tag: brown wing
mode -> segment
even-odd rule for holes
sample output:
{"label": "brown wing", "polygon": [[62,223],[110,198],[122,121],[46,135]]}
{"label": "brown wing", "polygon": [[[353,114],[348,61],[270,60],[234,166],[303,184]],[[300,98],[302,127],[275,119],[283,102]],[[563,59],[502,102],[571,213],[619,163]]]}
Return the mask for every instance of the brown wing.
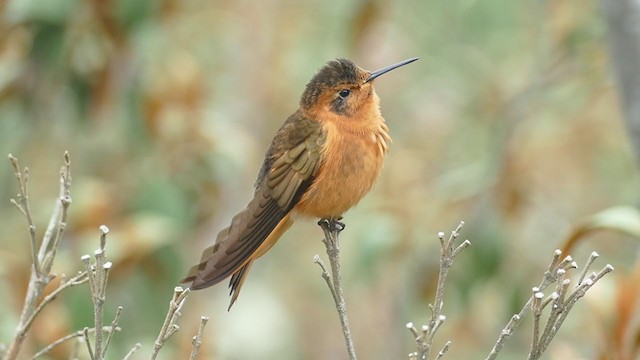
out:
{"label": "brown wing", "polygon": [[320,164],[320,149],[322,133],[318,127],[299,143],[287,150],[279,151],[272,146],[271,151],[279,152],[280,156],[265,159],[265,165],[270,165],[259,181],[254,197],[248,205],[232,219],[231,225],[220,232],[214,244],[203,252],[200,263],[192,267],[188,275],[182,282],[192,282],[191,289],[199,289],[211,286],[232,274],[236,273],[230,284],[232,295],[236,297],[252,261],[270,248],[277,239],[271,239],[269,244],[264,244],[267,238],[287,215],[312,182]]}

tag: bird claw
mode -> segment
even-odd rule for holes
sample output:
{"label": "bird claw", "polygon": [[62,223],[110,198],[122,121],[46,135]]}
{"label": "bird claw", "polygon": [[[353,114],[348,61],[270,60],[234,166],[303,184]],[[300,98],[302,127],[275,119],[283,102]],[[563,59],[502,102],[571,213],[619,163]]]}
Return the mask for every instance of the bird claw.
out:
{"label": "bird claw", "polygon": [[318,223],[318,225],[332,232],[338,232],[338,233],[345,229],[346,226],[344,222],[340,221],[344,218],[341,216],[337,218],[323,219],[321,219]]}

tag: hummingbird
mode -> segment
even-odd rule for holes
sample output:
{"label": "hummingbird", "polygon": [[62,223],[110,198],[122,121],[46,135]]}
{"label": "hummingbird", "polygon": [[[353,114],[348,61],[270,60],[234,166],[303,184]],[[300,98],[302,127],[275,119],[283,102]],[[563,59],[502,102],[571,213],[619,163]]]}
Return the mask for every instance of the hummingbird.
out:
{"label": "hummingbird", "polygon": [[306,86],[299,102],[299,107],[278,130],[267,151],[254,187],[254,196],[247,206],[233,217],[230,225],[218,233],[215,242],[203,251],[200,261],[192,267],[182,282],[194,290],[210,287],[230,276],[230,309],[237,299],[243,284],[254,261],[266,253],[291,226],[296,218],[307,217],[331,220],[340,219],[345,212],[359,202],[371,189],[381,171],[391,138],[380,109],[379,98],[374,89],[374,80],[385,73],[418,60],[417,56],[370,73],[347,59],[337,59],[330,61],[315,74]]}

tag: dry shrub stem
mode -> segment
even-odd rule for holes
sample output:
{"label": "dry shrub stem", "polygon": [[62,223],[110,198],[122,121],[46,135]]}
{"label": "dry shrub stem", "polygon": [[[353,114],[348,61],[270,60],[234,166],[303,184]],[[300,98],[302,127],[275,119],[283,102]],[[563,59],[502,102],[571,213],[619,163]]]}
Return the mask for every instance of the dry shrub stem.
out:
{"label": "dry shrub stem", "polygon": [[139,350],[142,346],[142,344],[137,342],[123,358],[122,360],[128,360],[132,357],[135,352]]}
{"label": "dry shrub stem", "polygon": [[[60,193],[42,240],[38,245],[36,238],[36,230],[29,202],[29,169],[21,170],[18,160],[10,154],[9,157],[18,185],[19,192],[11,202],[26,219],[31,247],[32,266],[30,278],[21,316],[14,335],[6,353],[0,352],[0,359],[13,360],[17,358],[27,334],[34,321],[46,306],[59,296],[62,291],[73,286],[89,283],[94,312],[94,327],[80,330],[65,336],[46,346],[31,358],[34,359],[47,353],[67,340],[76,339],[68,359],[78,359],[80,342],[86,345],[89,358],[93,360],[103,360],[112,341],[115,331],[119,331],[118,323],[123,311],[123,307],[118,307],[110,326],[103,326],[106,288],[112,263],[107,261],[105,249],[109,229],[104,225],[99,227],[99,247],[94,253],[93,264],[89,255],[83,255],[81,259],[85,269],[69,280],[62,274],[59,286],[44,297],[44,288],[57,276],[50,272],[66,227],[68,207],[71,203],[70,188],[71,184],[70,161],[69,155],[66,151],[60,175]],[[189,291],[178,287],[174,291],[174,295],[164,324],[150,358],[155,359],[167,339],[179,329],[176,322]],[[208,319],[203,316],[197,336],[194,339],[191,358],[195,360],[202,340],[203,329]],[[123,359],[129,359],[141,346],[138,342]],[[93,347],[90,340],[90,333],[95,338]]]}
{"label": "dry shrub stem", "polygon": [[[532,295],[520,312],[514,315],[503,330],[486,360],[495,359],[521,320],[530,309],[533,313],[533,325],[532,344],[527,360],[535,360],[539,359],[558,332],[575,303],[599,280],[608,273],[613,271],[613,267],[608,264],[598,272],[593,272],[589,275],[589,269],[599,255],[594,251],[587,260],[584,268],[578,276],[576,286],[570,288],[571,280],[567,278],[567,272],[578,267],[576,262],[569,255],[561,259],[562,251],[556,250],[539,286],[532,288]],[[443,305],[444,289],[449,268],[453,265],[453,259],[463,250],[470,245],[468,239],[456,247],[455,242],[464,223],[462,221],[448,239],[444,239],[444,233],[438,234],[441,246],[439,278],[433,305],[429,305],[431,316],[427,325],[423,325],[420,331],[414,327],[413,323],[408,323],[407,327],[416,339],[417,351],[409,354],[410,360],[426,360],[430,358],[434,336],[446,318],[441,313]],[[441,359],[449,349],[451,342],[447,342],[440,352],[436,355],[435,360]],[[550,304],[551,309],[545,325],[542,327],[542,313]],[[555,290],[546,298],[542,290],[555,283]]]}
{"label": "dry shrub stem", "polygon": [[348,320],[347,314],[346,303],[344,299],[341,282],[339,250],[339,234],[344,228],[344,224],[335,219],[323,219],[318,222],[324,233],[323,241],[330,262],[331,270],[331,278],[324,264],[318,255],[314,255],[314,262],[318,264],[322,270],[322,276],[325,280],[333,298],[340,321],[346,345],[349,358],[351,360],[357,359]]}
{"label": "dry shrub stem", "polygon": [[176,322],[181,314],[180,311],[186,300],[189,293],[189,289],[184,289],[180,286],[174,287],[174,293],[169,305],[169,309],[167,313],[161,330],[154,344],[154,348],[150,358],[151,360],[155,359],[166,342],[173,334],[179,330],[179,327]]}
{"label": "dry shrub stem", "polygon": [[87,272],[79,272],[76,276],[69,280],[64,279],[64,274],[62,280],[59,286],[53,291],[49,294],[45,296],[35,309],[26,323],[28,329],[31,325],[31,324],[44,308],[44,307],[57,298],[57,297],[61,292],[70,287],[86,283],[88,281]]}
{"label": "dry shrub stem", "polygon": [[[438,238],[440,242],[440,264],[438,281],[434,300],[433,304],[429,304],[431,315],[426,326],[424,324],[419,332],[411,322],[406,325],[415,338],[417,351],[409,354],[409,359],[424,360],[429,359],[433,344],[433,340],[436,333],[446,319],[442,312],[444,301],[444,290],[449,269],[452,267],[454,259],[461,251],[470,246],[469,240],[465,240],[460,244],[456,246],[456,241],[465,222],[461,222],[446,240],[443,232],[438,233]],[[450,348],[451,343],[449,340],[435,357],[440,360]]]}
{"label": "dry shrub stem", "polygon": [[[110,326],[113,329],[117,329],[117,326],[123,310],[123,306],[119,306],[116,311],[116,313],[112,322]],[[113,336],[114,332],[113,331],[108,333],[103,350],[102,355],[103,358],[106,358],[106,353],[111,343]]]}
{"label": "dry shrub stem", "polygon": [[[87,333],[94,333],[96,329],[92,328],[86,328],[67,335],[53,342],[42,349],[32,356],[30,359],[34,360],[41,356],[45,355],[56,347],[69,340],[83,338],[86,330]],[[118,327],[106,326],[101,330],[110,334],[122,330]],[[77,358],[77,351],[72,351],[71,358]],[[75,344],[79,345],[79,341]]]}
{"label": "dry shrub stem", "polygon": [[200,325],[196,336],[193,337],[192,346],[192,351],[190,356],[190,360],[195,360],[197,357],[200,347],[202,343],[202,335],[203,337],[204,328],[209,319],[210,318],[206,316],[202,316],[201,319]]}
{"label": "dry shrub stem", "polygon": [[[91,264],[90,255],[83,255],[81,259],[88,274],[94,313],[95,343],[92,352],[90,349],[91,358],[100,360],[105,358],[106,351],[106,347],[103,347],[104,335],[102,330],[104,319],[104,308],[106,289],[109,272],[112,266],[112,262],[107,262],[105,250],[106,242],[106,236],[109,231],[108,226],[102,225],[99,227],[100,237],[100,248],[94,252],[95,263]],[[122,311],[120,307],[114,320],[116,321]]]}
{"label": "dry shrub stem", "polygon": [[[46,297],[40,302],[45,288],[55,277],[51,270],[58,247],[66,227],[67,211],[71,202],[70,189],[71,184],[70,161],[69,154],[65,151],[64,158],[64,163],[61,169],[59,197],[55,204],[47,229],[39,246],[36,239],[36,227],[31,212],[29,200],[29,172],[28,168],[21,169],[17,158],[9,155],[9,159],[13,168],[19,191],[15,198],[10,201],[26,218],[31,247],[32,267],[22,312],[15,332],[4,359],[9,360],[16,359],[28,332],[36,316],[40,313],[44,306],[53,300],[59,291],[52,297]],[[71,284],[63,289],[76,284]]]}
{"label": "dry shrub stem", "polygon": [[[608,264],[598,272],[593,272],[587,277],[588,269],[599,255],[593,251],[579,275],[575,286],[570,290],[571,280],[566,277],[568,271],[577,268],[577,264],[570,255],[561,260],[562,251],[555,250],[552,260],[544,274],[539,286],[532,288],[532,295],[518,314],[514,314],[509,322],[502,331],[494,346],[486,359],[491,360],[495,359],[522,319],[530,309],[533,313],[533,326],[532,343],[528,359],[533,360],[539,359],[557,333],[575,304],[599,280],[605,275],[613,270],[612,266]],[[542,328],[542,313],[551,303],[551,308],[546,323]],[[555,283],[555,290],[545,299],[543,290]]]}
{"label": "dry shrub stem", "polygon": [[[105,296],[108,277],[112,264],[106,260],[105,245],[109,229],[104,225],[100,227],[100,248],[94,252],[94,264],[88,254],[81,257],[86,270],[67,280],[62,274],[59,286],[44,297],[44,289],[56,276],[51,271],[66,225],[68,208],[71,203],[70,189],[71,181],[69,154],[65,152],[63,165],[60,175],[60,194],[41,242],[37,243],[36,230],[29,203],[29,169],[21,170],[18,160],[10,154],[9,158],[18,184],[19,192],[11,202],[26,219],[31,248],[32,269],[21,315],[13,337],[3,359],[8,360],[16,359],[31,326],[43,309],[69,287],[89,283],[94,307],[94,327],[77,331],[61,338],[48,345],[30,358],[36,359],[68,340],[77,339],[68,359],[77,359],[81,342],[85,343],[90,359],[97,360],[104,359],[115,332],[120,330],[118,323],[124,308],[119,306],[110,326],[103,326]],[[518,314],[514,314],[502,332],[486,359],[495,359],[524,316],[531,310],[533,314],[532,345],[528,356],[529,360],[539,359],[555,336],[573,307],[597,281],[614,269],[608,264],[598,272],[589,273],[589,269],[599,255],[595,252],[591,253],[573,288],[566,272],[577,267],[570,255],[561,260],[562,251],[556,250],[540,284],[532,289],[532,295]],[[406,325],[416,340],[417,351],[408,355],[410,359],[428,360],[432,351],[434,336],[446,318],[442,313],[444,292],[447,276],[455,257],[471,243],[467,240],[456,246],[456,241],[464,224],[462,221],[446,240],[443,233],[438,234],[441,246],[439,275],[434,302],[429,305],[431,313],[428,323],[417,330],[411,322]],[[324,242],[331,267],[331,275],[318,255],[314,256],[314,262],[321,266],[322,274],[334,300],[341,324],[349,358],[355,360],[356,356],[349,325],[341,281],[339,251],[339,234],[345,226],[336,219],[323,219],[318,223],[324,232]],[[177,321],[190,289],[176,287],[163,325],[156,341],[150,358],[154,360],[166,342],[179,328]],[[193,339],[190,359],[196,359],[202,342],[202,337],[208,318],[202,317],[197,335]],[[448,341],[436,355],[435,360],[441,360],[449,349],[452,342]],[[141,344],[137,343],[122,359],[127,360],[140,348]],[[555,290],[547,297],[542,291],[555,282]],[[544,327],[543,312],[550,308]],[[94,333],[95,342],[92,348],[89,333]]]}
{"label": "dry shrub stem", "polygon": [[83,330],[83,336],[85,343],[87,347],[88,353],[91,360],[95,360],[95,357],[93,349],[91,346],[89,335],[89,328],[85,327]]}

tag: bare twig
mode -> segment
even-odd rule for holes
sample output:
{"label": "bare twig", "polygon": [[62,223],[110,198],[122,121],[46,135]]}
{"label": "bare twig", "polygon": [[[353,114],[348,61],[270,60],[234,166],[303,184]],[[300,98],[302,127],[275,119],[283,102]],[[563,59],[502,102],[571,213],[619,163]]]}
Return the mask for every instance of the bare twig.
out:
{"label": "bare twig", "polygon": [[[601,278],[614,269],[609,265],[605,266],[600,272],[594,273],[586,279],[584,279],[589,268],[598,255],[593,251],[586,263],[585,268],[578,277],[578,282],[573,291],[569,291],[571,280],[567,278],[567,270],[578,268],[576,263],[569,255],[560,261],[561,251],[556,250],[539,286],[533,288],[532,295],[519,313],[514,315],[511,320],[503,330],[487,358],[487,360],[496,358],[506,342],[522,319],[530,309],[533,313],[533,335],[532,344],[527,360],[535,360],[539,359],[557,333],[575,303]],[[543,329],[541,331],[541,320],[542,312],[550,303],[552,306],[549,316]],[[555,290],[546,299],[543,290],[555,282]]]}
{"label": "bare twig", "polygon": [[192,345],[193,345],[192,351],[190,356],[190,360],[195,360],[199,351],[200,347],[202,343],[202,339],[204,328],[209,319],[210,318],[206,316],[202,316],[201,319],[200,325],[196,336],[193,337]]}
{"label": "bare twig", "polygon": [[41,311],[44,306],[54,298],[46,298],[44,305],[40,300],[46,287],[54,277],[51,270],[60,241],[66,227],[67,210],[71,202],[70,190],[71,182],[69,153],[65,152],[64,157],[64,165],[61,170],[60,183],[60,196],[54,207],[47,229],[39,246],[36,239],[36,229],[30,208],[28,183],[30,171],[26,168],[21,172],[18,160],[10,154],[9,159],[14,170],[14,174],[18,183],[19,193],[11,202],[26,217],[31,247],[32,269],[21,316],[5,357],[6,360],[12,360],[16,359],[26,336],[35,318]]}
{"label": "bare twig", "polygon": [[344,228],[344,224],[333,218],[331,219],[323,219],[318,222],[324,233],[323,243],[325,244],[327,254],[330,261],[332,281],[329,279],[329,275],[323,263],[318,255],[314,256],[314,262],[318,264],[322,269],[322,275],[326,282],[331,292],[340,320],[349,358],[351,360],[357,359],[349,325],[347,314],[346,303],[344,299],[341,283],[339,248],[339,234]]}
{"label": "bare twig", "polygon": [[38,260],[37,252],[36,227],[34,223],[30,207],[28,185],[29,175],[29,169],[25,167],[24,170],[21,171],[18,159],[11,154],[7,155],[14,170],[14,175],[18,183],[19,191],[17,195],[17,200],[11,199],[11,201],[25,217],[27,221],[31,247],[32,263],[36,273],[40,275],[40,263]]}
{"label": "bare twig", "polygon": [[[553,308],[546,327],[545,332],[541,335],[540,340],[537,344],[532,344],[532,352],[536,355],[530,358],[533,360],[539,359],[559,330],[573,307],[579,299],[583,297],[590,288],[600,279],[605,275],[614,269],[608,263],[605,267],[576,286],[571,294],[566,297],[562,295],[556,298],[553,302]],[[563,288],[567,288],[570,282],[568,278],[563,281]],[[593,262],[588,262],[589,265]]]}
{"label": "bare twig", "polygon": [[165,343],[173,334],[179,330],[179,327],[176,322],[180,315],[180,311],[185,302],[189,292],[189,288],[185,289],[179,286],[174,288],[174,293],[169,305],[169,309],[160,332],[154,344],[153,352],[150,358],[152,360],[156,358],[159,352]]}
{"label": "bare twig", "polygon": [[[113,333],[109,333],[105,342],[103,330],[105,296],[109,272],[112,266],[111,262],[106,261],[106,254],[105,250],[106,244],[106,237],[109,231],[108,226],[102,225],[99,228],[100,241],[99,239],[99,249],[94,251],[95,264],[91,264],[91,255],[85,254],[80,258],[85,267],[85,273],[88,275],[86,280],[88,280],[93,304],[94,316],[95,340],[94,345],[90,352],[92,359],[101,360],[106,358],[107,351],[113,337]],[[118,307],[114,318],[111,324],[112,327],[116,327],[122,312],[122,307]]]}
{"label": "bare twig", "polygon": [[91,360],[95,360],[95,358],[93,350],[90,343],[89,334],[89,328],[85,327],[82,334],[87,347],[88,353]]}
{"label": "bare twig", "polygon": [[38,258],[42,265],[42,269],[43,273],[49,273],[53,265],[53,261],[57,253],[58,248],[66,227],[68,209],[72,201],[70,193],[71,177],[69,152],[64,152],[64,164],[60,171],[60,185],[59,190],[60,194],[47,228],[43,237],[38,254]]}
{"label": "bare twig", "polygon": [[95,270],[89,275],[94,277],[92,292],[92,298],[94,306],[94,317],[95,327],[97,330],[95,334],[95,343],[94,350],[98,359],[102,359],[104,355],[102,346],[103,342],[103,334],[101,330],[103,323],[105,297],[108,274],[111,267],[111,263],[106,261],[105,249],[106,241],[106,236],[110,230],[104,225],[99,226],[100,238],[100,248],[94,252],[95,262]]}
{"label": "bare twig", "polygon": [[[111,328],[117,328],[118,322],[122,313],[124,307],[120,306],[116,309],[116,313],[113,320],[112,319]],[[113,337],[114,332],[109,332],[102,351],[102,358],[106,358],[106,353]]]}
{"label": "bare twig", "polygon": [[[443,307],[444,289],[446,283],[448,272],[453,264],[453,260],[459,253],[470,245],[469,240],[465,240],[460,244],[456,246],[456,241],[465,222],[460,223],[446,240],[443,232],[438,233],[438,237],[441,246],[440,259],[440,267],[437,287],[433,304],[429,304],[431,315],[427,325],[423,325],[420,333],[413,325],[413,323],[408,323],[407,327],[412,333],[416,342],[417,352],[409,354],[410,359],[424,360],[429,359],[434,337],[440,327],[447,318],[441,312]],[[451,344],[450,340],[437,355],[435,359],[441,359],[448,350]]]}
{"label": "bare twig", "polygon": [[324,263],[320,257],[320,256],[316,254],[313,258],[313,262],[317,264],[321,268],[322,272],[321,275],[325,281],[328,287],[335,302],[337,303],[338,301],[334,287],[331,281],[331,277],[328,272]]}
{"label": "bare twig", "polygon": [[129,360],[134,353],[142,347],[143,346],[139,343],[136,343],[133,348],[131,348],[129,352],[124,356],[122,360]]}
{"label": "bare twig", "polygon": [[43,299],[34,310],[30,317],[26,320],[26,328],[30,327],[32,323],[44,308],[44,307],[57,298],[58,295],[67,288],[85,283],[88,279],[86,272],[79,272],[78,275],[67,281],[63,281],[56,289],[46,296]]}
{"label": "bare twig", "polygon": [[[532,295],[518,314],[513,315],[511,319],[501,332],[499,337],[486,359],[487,360],[495,360],[502,348],[522,319],[529,311],[534,298]],[[542,291],[553,282],[557,280],[558,275],[556,270],[563,269],[568,266],[571,266],[573,261],[569,255],[561,261],[560,259],[562,252],[558,249],[554,251],[552,260],[544,274],[540,284],[536,287],[538,291]]]}
{"label": "bare twig", "polygon": [[436,357],[435,360],[439,360],[443,358],[443,357],[449,349],[451,344],[451,341],[447,341],[441,350]]}
{"label": "bare twig", "polygon": [[533,288],[534,294],[534,299],[532,303],[533,319],[534,319],[533,326],[533,338],[532,343],[537,344],[539,340],[540,336],[540,320],[543,307],[542,306],[543,302],[542,300],[544,297],[544,293],[537,291],[537,288]]}
{"label": "bare twig", "polygon": [[[28,186],[29,174],[28,169],[21,170],[17,159],[9,155],[19,189],[16,199],[12,199],[12,203],[26,219],[31,243],[32,269],[22,313],[16,331],[7,351],[0,351],[0,358],[7,360],[16,359],[29,329],[43,309],[57,297],[65,289],[88,282],[90,287],[94,309],[94,327],[90,329],[88,327],[60,339],[49,345],[35,355],[34,358],[46,353],[65,341],[75,338],[79,340],[74,345],[69,358],[75,360],[78,356],[80,340],[85,343],[89,356],[93,360],[103,360],[112,341],[114,332],[119,329],[118,324],[122,311],[122,307],[118,308],[110,326],[103,327],[106,286],[112,264],[107,261],[105,251],[108,229],[104,224],[100,228],[100,238],[99,249],[95,251],[93,265],[89,254],[80,257],[86,269],[69,280],[63,275],[59,286],[49,294],[44,296],[44,289],[56,276],[50,272],[66,227],[68,207],[71,203],[70,189],[71,179],[69,154],[65,153],[63,166],[60,173],[60,194],[41,242],[39,245],[35,237],[35,227],[30,208]],[[153,360],[157,356],[158,352],[166,340],[179,329],[176,322],[189,290],[176,288],[165,323],[154,347]],[[197,354],[201,343],[202,333],[206,321],[203,317],[200,330],[194,341],[193,359]],[[141,347],[137,343],[124,358],[127,359]],[[94,346],[91,345],[90,334],[94,334],[95,338]]]}
{"label": "bare twig", "polygon": [[[33,360],[44,355],[63,343],[71,339],[83,339],[85,332],[90,333],[96,332],[94,328],[86,328],[67,335],[55,341],[39,351],[30,358]],[[122,330],[118,327],[106,326],[101,330],[110,334]],[[73,350],[70,355],[70,358],[77,358],[77,350]],[[76,348],[78,343],[74,344],[74,349]]]}
{"label": "bare twig", "polygon": [[577,282],[577,286],[581,285],[587,274],[592,264],[599,256],[598,252],[593,251],[590,255],[579,277]]}

